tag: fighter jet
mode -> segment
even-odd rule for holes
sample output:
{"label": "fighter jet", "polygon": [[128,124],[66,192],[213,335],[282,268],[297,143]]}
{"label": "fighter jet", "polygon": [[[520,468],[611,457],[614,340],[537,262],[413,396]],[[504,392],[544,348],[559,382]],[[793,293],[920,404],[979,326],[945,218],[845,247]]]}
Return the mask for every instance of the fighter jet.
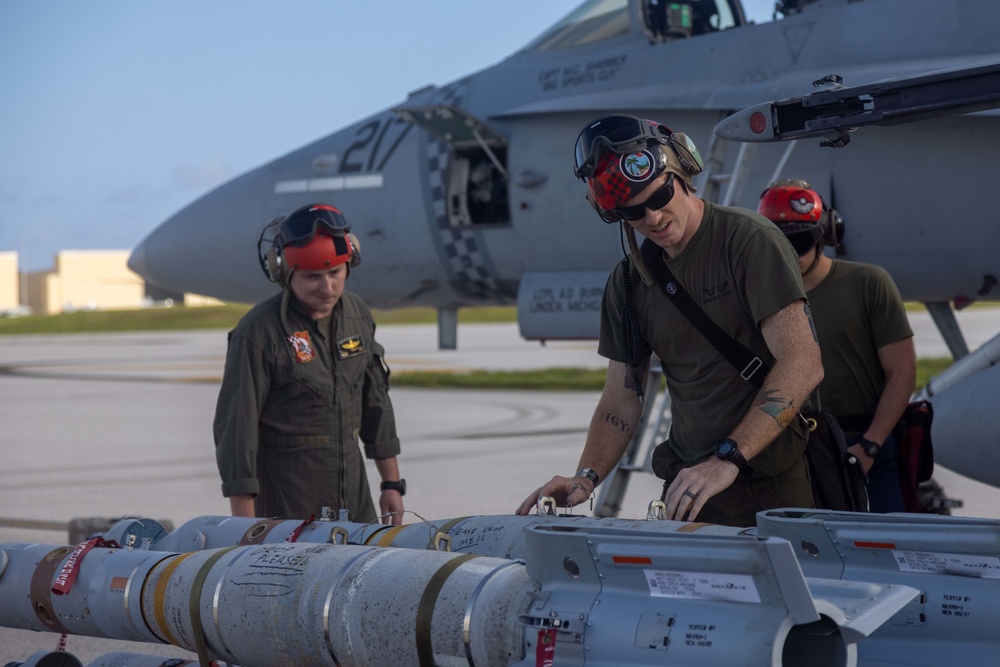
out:
{"label": "fighter jet", "polygon": [[[128,265],[150,283],[176,292],[193,292],[241,302],[260,301],[274,292],[253,253],[267,221],[314,200],[334,203],[346,212],[361,243],[364,268],[351,277],[352,287],[374,307],[430,306],[438,310],[439,345],[454,348],[458,307],[516,303],[522,336],[531,339],[596,338],[601,294],[607,274],[624,252],[616,226],[602,224],[584,199],[585,189],[572,173],[572,146],[583,124],[606,113],[627,113],[656,120],[694,139],[708,165],[697,184],[705,198],[754,208],[760,192],[777,177],[805,178],[840,212],[846,223],[839,256],[885,267],[906,299],[926,302],[956,359],[969,353],[952,308],[998,297],[1000,231],[985,175],[1000,150],[1000,122],[994,109],[866,129],[866,138],[836,151],[812,141],[747,144],[712,133],[719,121],[753,105],[810,94],[819,80],[830,89],[1000,63],[1000,3],[990,0],[951,3],[928,0],[781,0],[772,23],[748,24],[740,0],[589,0],[502,62],[450,83],[416,90],[400,102],[234,179],[190,204],[156,229],[133,252]],[[956,440],[993,433],[996,415],[983,401],[1000,391],[996,366],[953,386]],[[1000,484],[1000,454],[988,462],[970,456],[966,467]],[[976,434],[969,434],[966,416],[974,411]],[[937,427],[952,420],[939,408]]]}

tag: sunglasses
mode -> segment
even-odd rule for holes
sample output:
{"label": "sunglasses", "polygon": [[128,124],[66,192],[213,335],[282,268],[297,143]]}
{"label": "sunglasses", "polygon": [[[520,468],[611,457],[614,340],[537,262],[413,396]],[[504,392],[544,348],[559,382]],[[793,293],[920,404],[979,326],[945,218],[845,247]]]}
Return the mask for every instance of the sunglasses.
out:
{"label": "sunglasses", "polygon": [[805,223],[798,224],[794,223],[779,225],[779,227],[791,244],[793,248],[800,257],[811,251],[819,242],[824,234],[821,226],[817,224]]}
{"label": "sunglasses", "polygon": [[612,209],[611,213],[627,221],[637,221],[643,218],[646,214],[646,210],[659,210],[666,206],[672,199],[674,195],[674,173],[669,171],[667,181],[651,195],[644,203],[630,206],[619,207]]}
{"label": "sunglasses", "polygon": [[[659,128],[653,126],[647,121],[632,116],[620,115],[599,119],[584,129],[577,138],[574,151],[574,173],[579,178],[593,178],[599,156],[607,150],[620,154],[640,152],[652,142],[664,144],[664,136]],[[669,137],[669,129],[663,127]]]}
{"label": "sunglasses", "polygon": [[343,239],[350,230],[350,224],[340,211],[330,206],[315,206],[304,212],[287,219],[283,222],[281,230],[282,237],[281,244],[302,247],[309,244],[313,239],[317,231],[325,231],[334,239],[335,245],[338,239]]}

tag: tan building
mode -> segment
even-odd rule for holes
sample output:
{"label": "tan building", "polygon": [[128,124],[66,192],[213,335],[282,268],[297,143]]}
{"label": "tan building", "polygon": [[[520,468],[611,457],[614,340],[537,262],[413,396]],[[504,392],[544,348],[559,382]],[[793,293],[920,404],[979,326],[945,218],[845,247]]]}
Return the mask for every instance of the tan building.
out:
{"label": "tan building", "polygon": [[[0,313],[7,311],[5,298],[12,299],[11,310],[21,303],[28,306],[33,314],[52,314],[80,310],[140,309],[152,304],[146,293],[146,283],[126,266],[130,250],[63,250],[56,254],[54,270],[28,273],[23,285],[18,285],[17,252],[0,252]],[[193,294],[184,294],[178,302],[190,306],[222,305],[220,300]]]}
{"label": "tan building", "polygon": [[0,314],[13,314],[18,313],[22,310],[21,301],[23,287],[19,273],[18,253],[14,251],[1,251],[0,256]]}
{"label": "tan building", "polygon": [[54,271],[33,273],[28,275],[28,303],[34,314],[53,314],[66,311],[92,309],[134,309],[142,307],[145,294],[144,281],[127,268],[128,250],[63,250],[56,255]]}
{"label": "tan building", "polygon": [[20,301],[20,281],[18,271],[18,253],[13,251],[2,251],[0,255],[0,313],[8,313],[13,312],[18,308]]}

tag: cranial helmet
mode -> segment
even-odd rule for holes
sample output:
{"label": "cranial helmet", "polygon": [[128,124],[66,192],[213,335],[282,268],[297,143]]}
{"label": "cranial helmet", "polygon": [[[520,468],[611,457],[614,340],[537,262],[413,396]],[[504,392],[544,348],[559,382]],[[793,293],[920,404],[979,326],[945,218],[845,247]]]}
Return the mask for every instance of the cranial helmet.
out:
{"label": "cranial helmet", "polygon": [[[350,231],[350,224],[342,213],[334,207],[324,204],[310,204],[296,210],[288,216],[274,219],[265,227],[258,242],[258,251],[265,274],[271,281],[281,283],[287,281],[293,270],[320,271],[330,269],[345,263],[356,267],[360,262],[357,239]],[[265,254],[261,255],[261,245],[268,230],[272,230],[274,235]]]}
{"label": "cranial helmet", "polygon": [[598,119],[588,124],[578,137],[575,146],[575,174],[588,184],[588,198],[606,222],[618,221],[612,210],[636,196],[665,171],[672,172],[683,180],[689,191],[696,191],[691,178],[703,170],[702,160],[693,142],[684,133],[675,133],[665,126],[653,121],[626,115],[616,115]]}
{"label": "cranial helmet", "polygon": [[757,209],[760,214],[777,224],[796,222],[818,223],[822,216],[823,208],[822,200],[816,192],[809,188],[809,184],[803,181],[787,181],[774,183],[762,193]]}
{"label": "cranial helmet", "polygon": [[843,222],[838,213],[827,207],[820,195],[811,188],[808,182],[796,179],[773,182],[762,194],[756,211],[775,223],[788,239],[801,257],[820,244],[839,245],[843,235]]}

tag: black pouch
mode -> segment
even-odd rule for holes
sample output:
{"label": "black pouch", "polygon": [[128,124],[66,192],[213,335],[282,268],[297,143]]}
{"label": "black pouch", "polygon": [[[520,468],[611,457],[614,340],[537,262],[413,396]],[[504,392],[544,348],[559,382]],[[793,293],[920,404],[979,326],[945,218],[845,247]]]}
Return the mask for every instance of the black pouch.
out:
{"label": "black pouch", "polygon": [[835,417],[824,411],[800,412],[809,429],[809,436],[806,453],[813,490],[815,508],[838,511],[867,512],[869,508],[866,487],[866,479],[861,462],[848,451],[845,436]]}

